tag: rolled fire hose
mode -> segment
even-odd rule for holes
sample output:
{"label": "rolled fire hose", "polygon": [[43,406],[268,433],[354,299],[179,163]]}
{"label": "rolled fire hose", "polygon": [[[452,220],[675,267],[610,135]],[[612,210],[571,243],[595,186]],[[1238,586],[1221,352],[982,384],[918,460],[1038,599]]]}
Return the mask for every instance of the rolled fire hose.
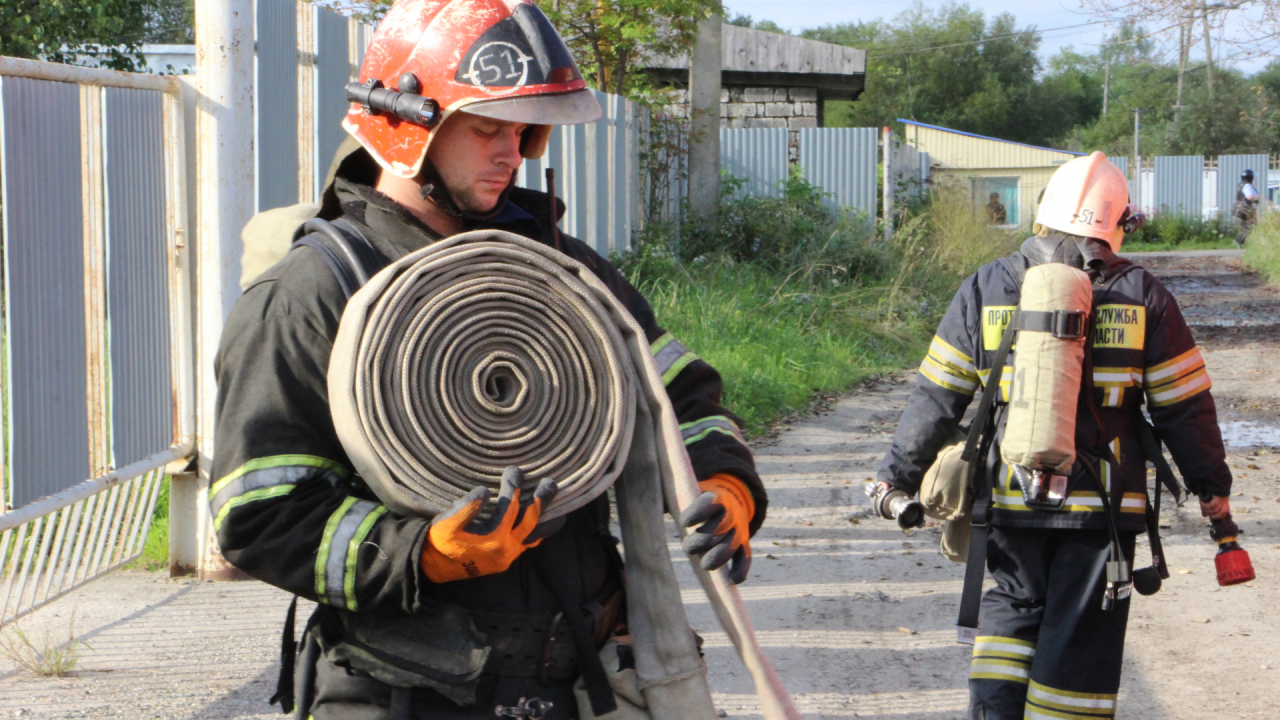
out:
{"label": "rolled fire hose", "polygon": [[[591,270],[559,252],[521,236],[498,231],[476,231],[440,241],[407,256],[381,271],[348,300],[333,347],[328,378],[331,408],[339,438],[357,471],[383,502],[398,513],[434,517],[477,485],[496,489],[504,467],[518,464],[532,483],[549,476],[562,488],[539,521],[545,523],[585,505],[615,485],[627,572],[628,619],[639,678],[651,716],[657,720],[716,717],[710,691],[681,600],[666,540],[663,510],[677,515],[700,494],[675,416],[641,327]],[[755,639],[743,602],[724,569],[709,573],[692,563],[721,623],[753,677],[765,718],[801,718]]]}

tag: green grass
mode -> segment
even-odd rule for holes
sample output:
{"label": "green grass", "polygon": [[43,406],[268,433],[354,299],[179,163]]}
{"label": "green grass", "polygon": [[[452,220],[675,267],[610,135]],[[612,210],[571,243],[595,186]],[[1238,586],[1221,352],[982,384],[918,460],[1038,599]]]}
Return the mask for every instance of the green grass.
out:
{"label": "green grass", "polygon": [[723,375],[725,404],[746,421],[749,435],[759,435],[787,413],[804,407],[818,394],[840,391],[871,375],[913,364],[922,356],[930,330],[919,317],[880,321],[876,311],[881,305],[874,292],[866,288],[844,289],[836,285],[824,290],[750,265],[710,263],[701,267],[682,268],[665,277],[641,283],[641,290],[652,304],[660,323]]}
{"label": "green grass", "polygon": [[1158,252],[1169,252],[1180,251],[1236,249],[1231,237],[1224,237],[1214,240],[1200,240],[1177,243],[1158,241],[1160,242],[1133,243],[1127,242],[1122,245],[1121,253]]}
{"label": "green grass", "polygon": [[718,370],[723,378],[725,406],[744,419],[749,438],[767,433],[772,424],[804,408],[820,396],[845,391],[866,377],[917,365],[959,281],[983,263],[1013,250],[1020,238],[992,228],[973,213],[966,195],[940,188],[918,214],[900,219],[893,242],[881,242],[879,230],[862,217],[834,217],[822,210],[812,189],[793,177],[783,199],[743,198],[725,200],[720,229],[714,232],[693,230],[678,238],[671,228],[652,228],[636,240],[636,250],[613,260],[652,304],[659,323]]}
{"label": "green grass", "polygon": [[1272,285],[1280,285],[1280,213],[1273,210],[1261,215],[1258,223],[1246,241],[1244,260],[1246,264],[1263,273]]}
{"label": "green grass", "polygon": [[150,527],[142,552],[139,557],[127,566],[126,569],[150,571],[167,570],[169,562],[169,513],[170,479],[167,475],[162,479]]}

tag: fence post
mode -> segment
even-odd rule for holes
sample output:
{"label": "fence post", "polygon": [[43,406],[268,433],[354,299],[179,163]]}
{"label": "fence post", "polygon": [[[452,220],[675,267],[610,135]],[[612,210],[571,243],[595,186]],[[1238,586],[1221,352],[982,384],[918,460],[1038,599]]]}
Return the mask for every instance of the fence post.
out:
{"label": "fence post", "polygon": [[886,243],[892,239],[893,233],[893,201],[894,197],[893,182],[893,141],[891,127],[882,127],[883,167],[883,191],[882,189],[883,238]]}
{"label": "fence post", "polygon": [[201,578],[229,579],[239,574],[222,557],[213,538],[208,500],[213,442],[216,383],[213,373],[213,362],[224,321],[239,294],[241,245],[239,233],[254,211],[254,16],[252,0],[195,0],[197,81],[200,94],[197,100],[197,250],[198,276],[197,343],[197,421],[199,542],[201,546],[198,571]]}
{"label": "fence post", "polygon": [[722,66],[721,42],[722,30],[722,19],[718,13],[699,22],[698,36],[692,49],[689,76],[690,141],[689,148],[689,203],[691,215],[698,220],[714,220],[719,202],[720,120],[719,114]]}

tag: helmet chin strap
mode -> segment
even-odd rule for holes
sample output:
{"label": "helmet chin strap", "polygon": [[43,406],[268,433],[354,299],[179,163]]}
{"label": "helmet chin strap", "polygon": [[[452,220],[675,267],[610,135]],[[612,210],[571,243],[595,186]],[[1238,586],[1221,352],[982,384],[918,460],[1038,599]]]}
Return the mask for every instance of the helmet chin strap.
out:
{"label": "helmet chin strap", "polygon": [[461,209],[447,188],[444,180],[430,159],[425,158],[420,175],[422,182],[419,192],[423,199],[431,202],[448,215],[472,223],[486,222],[495,218],[502,213],[515,186],[515,173],[491,210],[484,213],[476,213]]}

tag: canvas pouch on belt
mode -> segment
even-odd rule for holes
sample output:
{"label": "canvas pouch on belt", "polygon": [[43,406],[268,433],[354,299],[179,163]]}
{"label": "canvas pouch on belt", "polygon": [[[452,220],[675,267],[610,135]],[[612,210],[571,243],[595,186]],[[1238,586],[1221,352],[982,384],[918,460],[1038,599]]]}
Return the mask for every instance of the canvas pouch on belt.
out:
{"label": "canvas pouch on belt", "polygon": [[967,431],[956,429],[946,445],[939,453],[934,463],[924,475],[919,493],[919,499],[927,516],[945,522],[940,549],[943,555],[953,562],[966,562],[972,530],[969,518],[974,498],[969,490],[974,468],[961,458],[967,435]]}
{"label": "canvas pouch on belt", "polygon": [[577,702],[579,720],[652,720],[651,716],[638,680],[629,637],[623,636],[609,639],[601,649],[600,656],[608,682],[617,703],[617,709],[601,718],[593,713],[584,682],[580,677],[575,685],[574,691]]}

